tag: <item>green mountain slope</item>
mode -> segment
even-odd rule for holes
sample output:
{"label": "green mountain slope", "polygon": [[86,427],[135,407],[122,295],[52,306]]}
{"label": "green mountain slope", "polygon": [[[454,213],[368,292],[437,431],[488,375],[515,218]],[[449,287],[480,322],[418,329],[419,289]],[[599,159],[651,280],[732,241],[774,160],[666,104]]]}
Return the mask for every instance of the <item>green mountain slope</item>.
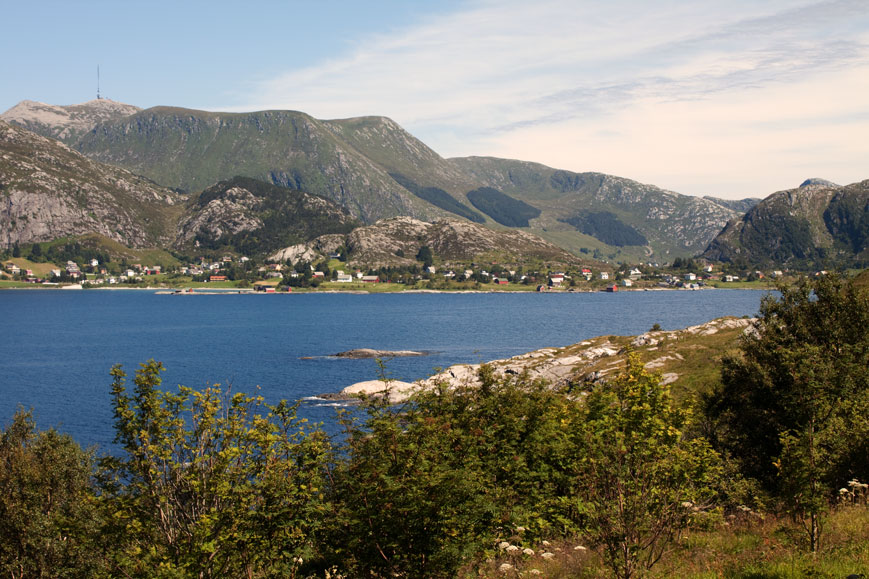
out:
{"label": "green mountain slope", "polygon": [[702,256],[711,260],[752,264],[779,264],[797,267],[821,267],[844,266],[864,263],[869,255],[866,250],[869,239],[869,180],[842,187],[822,180],[810,180],[798,188],[775,193],[755,206],[741,219],[730,222],[710,244]]}
{"label": "green mountain slope", "polygon": [[89,233],[96,233],[131,247],[167,246],[175,236],[174,226],[183,209],[183,199],[174,192],[122,169],[98,163],[79,154],[56,140],[44,137],[0,120],[0,224],[1,242],[7,245],[46,241]]}
{"label": "green mountain slope", "polygon": [[[107,118],[76,140],[74,148],[97,161],[120,166],[166,186],[194,192],[239,175],[322,196],[339,203],[366,224],[391,215],[430,220],[453,215],[499,227],[522,227],[576,253],[594,251],[619,261],[667,261],[701,252],[728,221],[739,217],[755,200],[730,201],[681,195],[630,180],[598,173],[574,173],[527,162],[480,157],[446,160],[387,117],[366,117],[320,121],[298,111],[264,111],[249,113],[218,113],[166,107],[157,107],[122,117]],[[47,117],[33,108],[21,107],[15,121],[30,127],[55,118],[58,124],[46,131],[62,132],[65,126],[59,116]]]}
{"label": "green mountain slope", "polygon": [[[728,221],[741,215],[738,211],[717,200],[682,195],[627,179],[598,173],[577,173],[554,169],[537,163],[485,157],[450,158],[453,164],[471,177],[539,209],[542,214],[529,222],[531,231],[574,251],[582,247],[596,247],[591,240],[596,239],[602,250],[608,252],[617,247],[621,257],[640,259],[653,257],[660,261],[668,261],[674,257],[700,253]],[[624,233],[615,237],[600,233],[600,223]]]}
{"label": "green mountain slope", "polygon": [[167,186],[193,191],[202,189],[222,180],[241,175],[323,196],[343,205],[354,215],[368,222],[392,215],[409,215],[425,218],[437,217],[443,212],[412,195],[393,180],[383,168],[342,140],[324,123],[303,113],[291,111],[266,111],[251,113],[216,113],[157,106],[117,122],[102,124],[78,140],[76,148],[91,158],[124,167]]}

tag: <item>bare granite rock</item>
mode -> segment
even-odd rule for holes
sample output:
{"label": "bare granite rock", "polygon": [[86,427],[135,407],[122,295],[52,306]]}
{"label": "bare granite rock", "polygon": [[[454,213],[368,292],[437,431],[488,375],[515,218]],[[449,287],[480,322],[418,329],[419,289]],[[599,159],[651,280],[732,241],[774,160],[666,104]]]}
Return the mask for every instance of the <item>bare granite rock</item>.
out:
{"label": "bare granite rock", "polygon": [[355,359],[378,358],[410,357],[417,356],[424,356],[428,353],[408,350],[391,351],[389,350],[380,350],[361,348],[340,352],[334,355],[334,357]]}

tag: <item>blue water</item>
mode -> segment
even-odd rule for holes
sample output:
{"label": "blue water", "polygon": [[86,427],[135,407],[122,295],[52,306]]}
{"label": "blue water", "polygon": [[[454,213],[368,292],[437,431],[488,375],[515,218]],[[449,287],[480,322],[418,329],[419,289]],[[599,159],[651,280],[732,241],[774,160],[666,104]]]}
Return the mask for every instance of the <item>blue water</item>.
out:
{"label": "blue water", "polygon": [[[218,295],[187,296],[159,295],[143,291],[22,291],[0,291],[0,424],[6,425],[18,407],[33,408],[40,428],[55,427],[70,434],[81,444],[109,448],[113,437],[109,369],[120,362],[131,377],[138,364],[152,358],[165,363],[164,387],[182,384],[196,388],[215,383],[232,386],[234,391],[258,392],[272,403],[284,398],[295,400],[341,389],[352,383],[379,377],[375,361],[328,358],[330,354],[354,348],[426,350],[432,354],[422,358],[398,358],[389,362],[387,370],[393,378],[412,381],[455,363],[484,361],[514,355],[543,347],[569,345],[597,335],[637,335],[658,322],[665,329],[677,329],[725,315],[754,315],[764,292],[731,290],[599,293],[394,294]],[[334,407],[309,401],[300,412],[315,421],[334,421]]]}

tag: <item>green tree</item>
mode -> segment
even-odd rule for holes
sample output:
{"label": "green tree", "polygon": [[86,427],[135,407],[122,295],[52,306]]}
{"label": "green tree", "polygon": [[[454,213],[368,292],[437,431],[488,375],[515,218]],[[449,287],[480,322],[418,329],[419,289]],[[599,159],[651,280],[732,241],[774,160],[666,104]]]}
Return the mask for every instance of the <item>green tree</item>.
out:
{"label": "green tree", "polygon": [[42,255],[42,249],[40,243],[33,243],[30,254],[31,261],[39,262]]}
{"label": "green tree", "polygon": [[428,245],[424,245],[420,247],[415,259],[423,263],[424,267],[428,267],[432,266],[433,262],[433,254],[431,249]]}
{"label": "green tree", "polygon": [[480,370],[478,386],[455,387],[444,384],[419,393],[398,407],[381,398],[367,399],[363,404],[364,414],[345,414],[347,461],[339,464],[335,475],[336,502],[341,505],[340,525],[332,544],[342,546],[336,556],[343,562],[354,561],[354,576],[454,577],[459,567],[518,526],[526,527],[529,539],[576,533],[580,529],[582,510],[577,503],[575,468],[576,454],[569,436],[570,424],[575,423],[579,406],[562,391],[523,376],[499,378],[486,364]]}
{"label": "green tree", "polygon": [[866,294],[837,276],[826,276],[813,281],[804,280],[792,287],[779,287],[780,297],[767,296],[762,302],[759,317],[752,332],[743,337],[739,352],[725,357],[720,387],[706,400],[706,410],[718,435],[716,443],[738,461],[743,473],[760,481],[775,496],[780,497],[791,514],[805,525],[810,548],[814,551],[820,547],[822,516],[834,491],[853,477],[865,480],[869,474],[869,299]]}
{"label": "green tree", "polygon": [[720,469],[717,456],[704,439],[691,439],[684,435],[690,412],[676,407],[667,386],[661,384],[659,376],[646,372],[635,354],[630,353],[627,368],[613,380],[594,390],[587,398],[587,415],[578,425],[577,444],[582,454],[579,491],[587,512],[590,537],[603,548],[605,562],[616,577],[628,579],[650,568],[659,560],[668,544],[688,525],[693,507],[711,499],[713,485]]}
{"label": "green tree", "polygon": [[114,564],[126,576],[206,577],[294,576],[302,562],[310,558],[314,549],[313,537],[324,511],[324,469],[330,447],[320,431],[310,431],[285,402],[270,407],[259,397],[225,393],[216,385],[199,392],[180,386],[176,394],[159,390],[162,365],[151,360],[136,371],[134,393],[126,393],[124,372],[117,365],[112,371],[116,440],[125,454],[103,460],[102,487],[111,520],[106,535],[119,537],[122,543],[115,553]]}
{"label": "green tree", "polygon": [[0,573],[5,577],[91,577],[99,575],[100,567],[92,542],[97,526],[95,498],[91,488],[92,456],[81,448],[68,436],[53,430],[38,432],[30,412],[18,411],[9,426],[0,433]]}
{"label": "green tree", "polygon": [[12,256],[13,258],[17,258],[21,257],[21,253],[19,244],[17,242],[13,245],[12,252]]}

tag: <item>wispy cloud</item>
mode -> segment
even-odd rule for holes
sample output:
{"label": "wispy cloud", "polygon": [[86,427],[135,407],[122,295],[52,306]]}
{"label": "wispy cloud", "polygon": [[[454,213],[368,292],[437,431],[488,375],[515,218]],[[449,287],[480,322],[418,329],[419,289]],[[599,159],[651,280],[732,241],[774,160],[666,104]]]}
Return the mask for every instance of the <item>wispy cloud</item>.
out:
{"label": "wispy cloud", "polygon": [[[378,114],[390,115],[445,156],[469,154],[510,155],[576,170],[618,170],[627,176],[690,192],[737,195],[753,183],[758,187],[790,184],[803,174],[772,174],[741,153],[749,142],[766,144],[769,156],[781,155],[782,171],[800,169],[790,150],[795,134],[774,126],[800,128],[799,141],[845,139],[848,158],[869,159],[869,148],[848,129],[866,130],[867,99],[842,92],[865,89],[856,71],[869,71],[869,14],[863,1],[788,2],[704,2],[617,0],[608,3],[543,0],[537,2],[481,0],[407,29],[360,37],[345,57],[291,71],[260,84],[242,108],[294,108],[325,118]],[[713,150],[718,157],[680,168],[682,157],[695,157],[688,148]],[[723,165],[745,175],[744,183],[722,184]],[[856,162],[851,174],[869,178],[869,161]],[[834,115],[853,120],[854,126],[820,121]],[[637,144],[657,141],[654,150],[643,150]],[[829,159],[829,166],[841,169],[841,159]]]}

